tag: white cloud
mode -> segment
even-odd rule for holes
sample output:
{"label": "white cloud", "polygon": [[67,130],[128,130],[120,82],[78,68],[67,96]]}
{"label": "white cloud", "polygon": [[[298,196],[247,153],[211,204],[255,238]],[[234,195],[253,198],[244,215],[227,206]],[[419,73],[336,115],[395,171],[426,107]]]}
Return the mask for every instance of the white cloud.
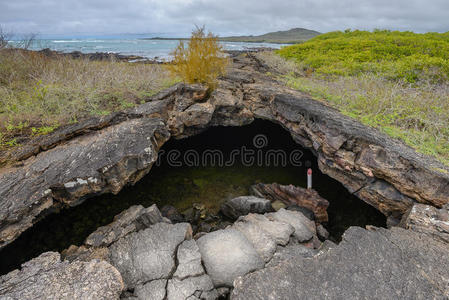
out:
{"label": "white cloud", "polygon": [[59,33],[119,33],[168,32],[186,34],[193,28],[194,24],[203,25],[215,32],[223,35],[230,34],[257,34],[275,30],[281,30],[297,27],[304,27],[324,32],[349,28],[371,29],[380,28],[420,31],[449,31],[449,2],[445,0],[430,0],[426,1],[412,0],[379,0],[375,1],[365,0],[285,0],[281,2],[277,0],[130,0],[81,0],[77,1],[61,0],[19,0],[11,1],[3,0],[0,4],[0,24],[13,31],[20,32]]}

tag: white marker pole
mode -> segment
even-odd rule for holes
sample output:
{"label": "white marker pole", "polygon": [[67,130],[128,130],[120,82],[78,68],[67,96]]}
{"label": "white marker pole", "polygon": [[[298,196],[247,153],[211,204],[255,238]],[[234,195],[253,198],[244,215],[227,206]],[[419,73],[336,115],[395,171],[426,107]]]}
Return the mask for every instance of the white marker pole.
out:
{"label": "white marker pole", "polygon": [[307,187],[308,189],[312,189],[312,170],[310,167],[307,172]]}

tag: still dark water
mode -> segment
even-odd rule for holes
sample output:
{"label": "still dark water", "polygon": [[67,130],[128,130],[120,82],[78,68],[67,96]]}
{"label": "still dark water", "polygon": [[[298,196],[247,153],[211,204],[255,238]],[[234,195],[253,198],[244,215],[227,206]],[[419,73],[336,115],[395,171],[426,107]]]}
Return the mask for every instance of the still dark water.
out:
{"label": "still dark water", "polygon": [[310,151],[304,149],[293,141],[289,133],[280,126],[267,121],[255,121],[250,125],[242,127],[216,127],[189,139],[168,141],[162,149],[159,162],[152,169],[150,173],[135,185],[124,188],[118,195],[107,194],[89,199],[77,207],[62,210],[60,213],[50,215],[25,232],[15,241],[0,252],[0,274],[6,273],[20,266],[20,264],[46,251],[62,251],[72,244],[80,245],[88,235],[99,227],[110,223],[115,215],[135,204],[140,204],[146,207],[155,203],[160,207],[167,204],[175,206],[181,212],[196,203],[203,203],[209,211],[217,212],[222,201],[238,196],[248,195],[250,186],[258,182],[269,183],[291,184],[306,187],[306,171],[309,166],[313,169],[313,187],[331,203],[328,209],[329,222],[326,226],[334,240],[339,240],[343,232],[350,226],[363,226],[368,225],[385,226],[385,217],[378,211],[349,193],[340,183],[321,173],[318,169],[316,159]]}

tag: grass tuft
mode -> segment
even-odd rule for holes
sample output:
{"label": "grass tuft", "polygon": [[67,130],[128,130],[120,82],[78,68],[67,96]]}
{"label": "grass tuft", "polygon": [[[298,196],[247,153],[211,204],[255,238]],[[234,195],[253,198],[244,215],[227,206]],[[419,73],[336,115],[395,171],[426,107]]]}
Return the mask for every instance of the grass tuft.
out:
{"label": "grass tuft", "polygon": [[40,53],[19,49],[4,48],[0,50],[0,148],[10,147],[19,144],[22,138],[50,133],[59,126],[77,121],[90,116],[103,115],[140,104],[148,100],[153,94],[174,83],[165,67],[160,65],[136,64],[112,61],[92,61],[85,59],[75,59],[68,57],[48,57]]}

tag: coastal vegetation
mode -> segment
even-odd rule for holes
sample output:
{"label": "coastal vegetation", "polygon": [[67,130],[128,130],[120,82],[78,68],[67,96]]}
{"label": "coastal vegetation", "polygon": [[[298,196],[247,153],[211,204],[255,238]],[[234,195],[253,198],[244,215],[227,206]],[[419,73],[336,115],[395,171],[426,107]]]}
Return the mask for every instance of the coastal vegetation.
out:
{"label": "coastal vegetation", "polygon": [[168,67],[173,75],[180,78],[185,82],[190,83],[198,83],[207,84],[212,90],[216,84],[218,76],[223,75],[225,72],[228,61],[223,52],[222,46],[218,43],[218,39],[210,32],[206,34],[205,27],[197,27],[192,33],[191,37],[187,45],[184,41],[180,41],[179,44],[172,54],[173,58],[172,62]]}
{"label": "coastal vegetation", "polygon": [[140,104],[150,99],[150,96],[172,84],[176,79],[171,78],[165,67],[161,65],[131,63],[115,61],[93,61],[86,58],[75,59],[67,56],[48,57],[44,53],[29,51],[25,49],[11,49],[5,45],[0,51],[0,149],[18,145],[21,141],[30,137],[49,133],[59,126],[75,122],[83,118],[97,115],[104,115]]}
{"label": "coastal vegetation", "polygon": [[295,60],[303,71],[326,75],[349,76],[361,74],[375,74],[391,80],[402,80],[412,83],[419,81],[428,80],[432,82],[440,82],[449,80],[449,33],[441,34],[436,33],[418,34],[410,32],[403,32],[379,31],[369,32],[355,30],[357,31],[333,32],[321,35],[306,43],[283,48],[278,52],[282,57]]}
{"label": "coastal vegetation", "polygon": [[345,114],[358,120],[367,125],[378,128],[389,135],[402,140],[420,152],[434,156],[445,164],[449,164],[449,33],[440,34],[436,33],[419,34],[408,32],[377,31],[372,32],[348,30],[344,32],[332,32],[318,36],[304,43],[283,48],[275,54],[268,52],[259,54],[260,58],[279,71],[281,79],[289,86],[308,93],[317,99],[331,104]]}

